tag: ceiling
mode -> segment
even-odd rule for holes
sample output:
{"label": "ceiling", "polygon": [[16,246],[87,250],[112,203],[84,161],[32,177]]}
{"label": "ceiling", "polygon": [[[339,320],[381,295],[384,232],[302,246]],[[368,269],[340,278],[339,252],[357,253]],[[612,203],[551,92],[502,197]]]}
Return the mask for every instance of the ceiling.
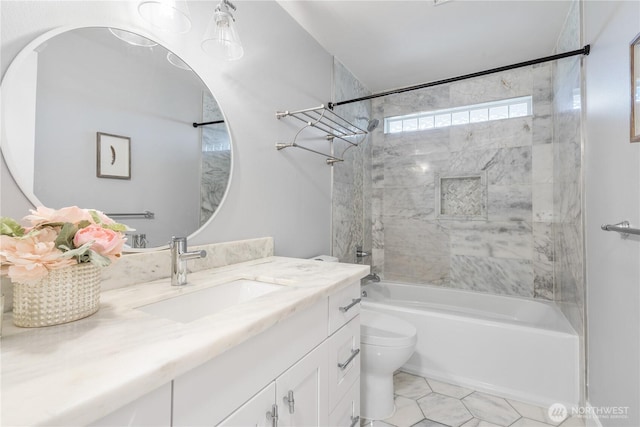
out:
{"label": "ceiling", "polygon": [[557,40],[571,4],[571,0],[451,0],[435,5],[433,0],[400,1],[396,0],[279,0],[279,4],[330,53],[343,63],[373,93],[462,75],[547,56],[553,54]]}

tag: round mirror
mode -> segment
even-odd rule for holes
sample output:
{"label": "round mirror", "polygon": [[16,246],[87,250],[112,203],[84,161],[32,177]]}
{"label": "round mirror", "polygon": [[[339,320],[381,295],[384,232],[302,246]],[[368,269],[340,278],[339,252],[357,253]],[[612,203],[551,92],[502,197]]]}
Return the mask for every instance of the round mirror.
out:
{"label": "round mirror", "polygon": [[21,52],[9,68],[2,83],[2,151],[10,171],[26,197],[34,204],[55,208],[74,205],[99,210],[134,229],[127,242],[133,248],[166,246],[172,236],[190,236],[210,220],[223,199],[229,183],[231,167],[231,141],[224,117],[214,97],[196,73],[176,55],[146,37],[118,29],[90,27],[70,30],[39,38]]}

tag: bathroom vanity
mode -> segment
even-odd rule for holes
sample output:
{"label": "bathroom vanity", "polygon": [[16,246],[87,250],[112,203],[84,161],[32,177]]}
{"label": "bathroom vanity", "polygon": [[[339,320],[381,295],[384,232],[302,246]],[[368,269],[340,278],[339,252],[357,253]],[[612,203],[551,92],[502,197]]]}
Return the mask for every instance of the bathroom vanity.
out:
{"label": "bathroom vanity", "polygon": [[[2,425],[177,425],[277,425],[321,425],[358,425],[360,360],[359,349],[359,279],[368,273],[368,266],[332,263],[276,257],[267,257],[241,263],[189,273],[189,286],[171,287],[167,278],[103,292],[100,312],[93,316],[76,322],[48,328],[24,329],[13,327],[7,315],[2,338]],[[170,320],[172,313],[162,311],[152,314],[144,310],[161,301],[168,301],[229,284],[236,280],[254,281],[280,286],[280,288],[187,321]]]}

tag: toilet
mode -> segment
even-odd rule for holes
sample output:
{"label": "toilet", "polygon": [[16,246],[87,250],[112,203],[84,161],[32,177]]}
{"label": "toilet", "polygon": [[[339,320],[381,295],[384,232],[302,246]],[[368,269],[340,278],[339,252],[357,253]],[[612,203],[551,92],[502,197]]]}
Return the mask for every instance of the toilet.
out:
{"label": "toilet", "polygon": [[417,339],[417,331],[414,326],[402,319],[362,307],[361,314],[361,417],[371,420],[380,420],[388,418],[395,413],[393,374],[399,368],[409,359],[415,350]]}
{"label": "toilet", "polygon": [[[361,374],[360,413],[361,418],[372,420],[383,420],[393,415],[395,411],[393,375],[411,356],[415,351],[417,339],[417,330],[413,325],[402,319],[361,306],[360,315],[361,329],[360,336]],[[338,258],[325,255],[320,255],[309,259],[327,262],[338,262]]]}

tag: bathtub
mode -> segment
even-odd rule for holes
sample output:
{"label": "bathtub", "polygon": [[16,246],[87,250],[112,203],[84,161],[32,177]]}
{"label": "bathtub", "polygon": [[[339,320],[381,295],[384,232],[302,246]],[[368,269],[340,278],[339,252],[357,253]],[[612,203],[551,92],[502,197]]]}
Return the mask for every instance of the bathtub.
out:
{"label": "bathtub", "polygon": [[548,406],[554,403],[569,405],[579,405],[579,338],[560,310],[552,303],[526,298],[499,296],[427,285],[413,285],[389,282],[367,284],[363,289],[368,295],[361,300],[363,306],[402,318],[412,323],[418,330],[417,350],[402,369],[407,372],[541,406]]}

